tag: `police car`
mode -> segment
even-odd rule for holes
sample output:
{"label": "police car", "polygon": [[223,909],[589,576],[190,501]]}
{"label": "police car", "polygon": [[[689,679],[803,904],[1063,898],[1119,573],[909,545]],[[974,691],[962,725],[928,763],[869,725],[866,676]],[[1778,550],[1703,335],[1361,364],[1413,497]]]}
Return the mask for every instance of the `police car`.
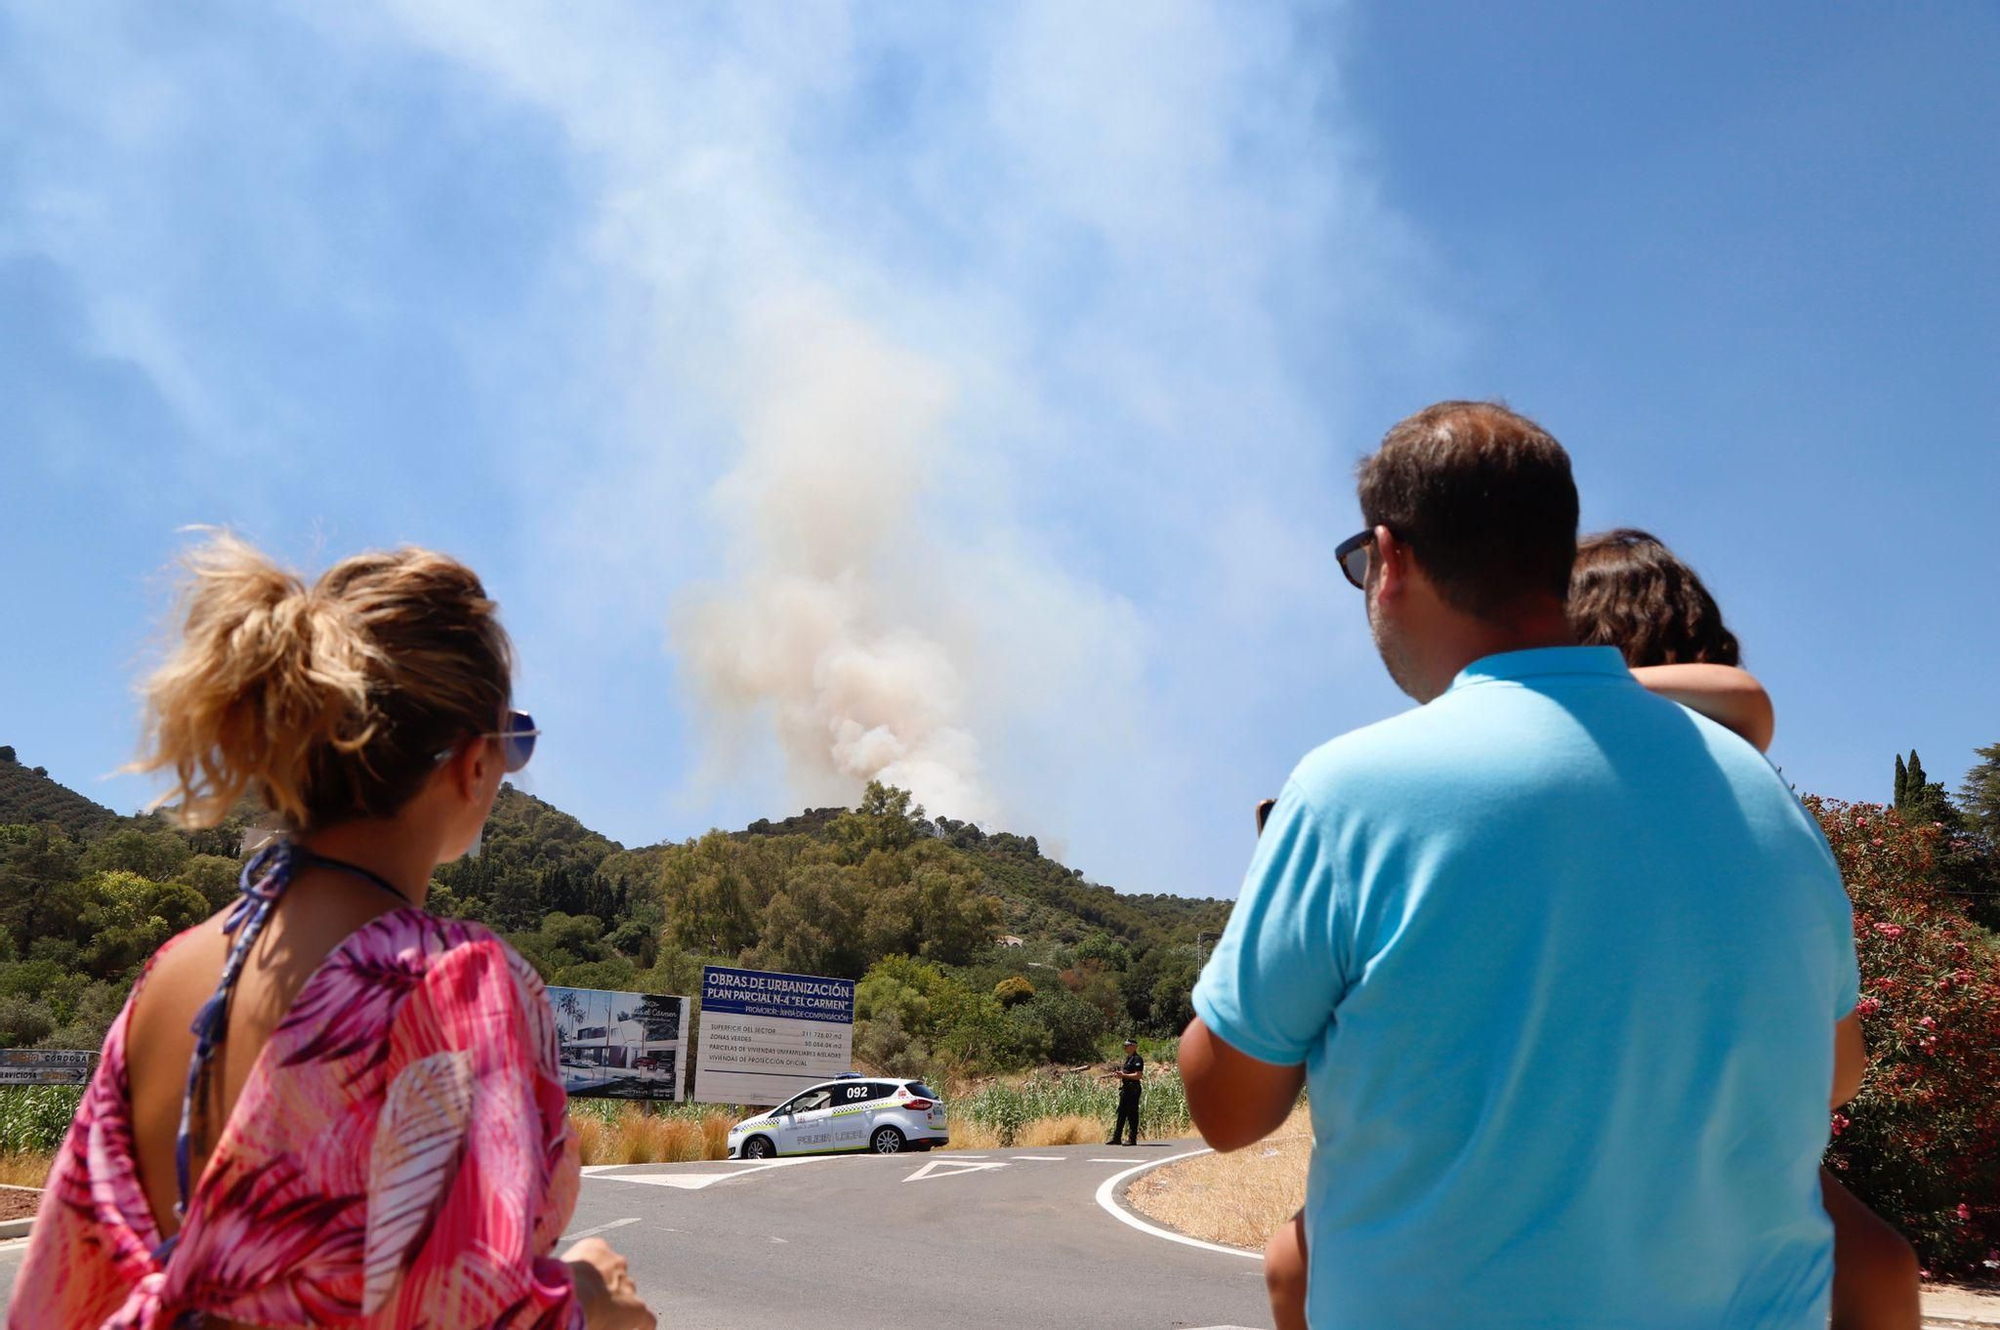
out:
{"label": "police car", "polygon": [[910,1149],[925,1150],[948,1142],[945,1108],[937,1094],[918,1080],[863,1077],[852,1074],[807,1088],[771,1111],[742,1120],[732,1128],[727,1142],[730,1158],[762,1159],[782,1155],[859,1151],[893,1154]]}

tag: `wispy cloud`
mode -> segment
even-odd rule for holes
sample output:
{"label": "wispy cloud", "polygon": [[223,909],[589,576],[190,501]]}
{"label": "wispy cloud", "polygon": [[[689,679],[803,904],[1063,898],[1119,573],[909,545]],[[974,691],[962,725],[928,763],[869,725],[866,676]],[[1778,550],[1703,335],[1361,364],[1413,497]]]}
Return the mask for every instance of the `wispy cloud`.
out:
{"label": "wispy cloud", "polygon": [[[167,42],[133,25],[112,41],[63,22],[33,40],[68,52],[39,95],[77,123],[75,162],[37,165],[43,221],[30,248],[56,254],[91,306],[95,335],[144,370],[202,449],[255,462],[258,502],[298,510],[301,482],[370,518],[457,505],[450,531],[524,591],[509,608],[575,756],[543,773],[551,796],[614,807],[628,840],[850,795],[871,774],[907,782],[938,811],[1036,832],[1099,877],[1133,889],[1231,890],[1248,809],[1305,743],[1355,717],[1323,687],[1327,669],[1367,662],[1359,617],[1325,590],[1357,427],[1352,394],[1384,364],[1448,361],[1453,332],[1425,299],[1423,247],[1380,201],[1341,96],[1344,14],[1199,3],[977,7],[547,5],[392,1]],[[130,75],[146,94],[101,124],[83,88]]]}

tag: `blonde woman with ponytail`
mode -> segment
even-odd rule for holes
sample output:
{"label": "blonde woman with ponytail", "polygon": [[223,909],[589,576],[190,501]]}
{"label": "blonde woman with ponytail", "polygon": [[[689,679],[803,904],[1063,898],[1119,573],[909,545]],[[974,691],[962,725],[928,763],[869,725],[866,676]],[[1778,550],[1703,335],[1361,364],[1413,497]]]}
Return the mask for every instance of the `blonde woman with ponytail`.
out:
{"label": "blonde woman with ponytail", "polygon": [[526,764],[537,731],[511,704],[511,651],[493,604],[470,569],[443,555],[416,549],[351,557],[308,586],[242,542],[221,534],[191,554],[178,645],[146,686],[146,747],[137,768],[171,773],[169,800],[187,826],[211,826],[250,794],[287,827],[244,868],[238,902],[159,950],[108,1035],[103,1057],[54,1166],[7,1317],[14,1330],[264,1326],[506,1327],[510,1330],[651,1330],[622,1258],[595,1238],[552,1256],[575,1204],[578,1179],[547,1000],[537,975],[503,942],[477,924],[431,917],[423,908],[433,868],[474,846],[505,774]]}

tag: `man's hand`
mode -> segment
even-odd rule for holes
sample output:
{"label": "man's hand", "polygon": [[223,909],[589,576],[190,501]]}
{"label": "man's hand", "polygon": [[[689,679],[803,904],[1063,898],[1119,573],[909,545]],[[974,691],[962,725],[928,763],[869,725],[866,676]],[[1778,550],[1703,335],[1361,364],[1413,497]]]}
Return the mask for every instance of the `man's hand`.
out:
{"label": "man's hand", "polygon": [[1260,1140],[1282,1125],[1295,1105],[1306,1074],[1303,1065],[1286,1067],[1263,1062],[1239,1051],[1212,1033],[1197,1016],[1180,1038],[1179,1065],[1192,1119],[1206,1142],[1219,1152],[1230,1152]]}

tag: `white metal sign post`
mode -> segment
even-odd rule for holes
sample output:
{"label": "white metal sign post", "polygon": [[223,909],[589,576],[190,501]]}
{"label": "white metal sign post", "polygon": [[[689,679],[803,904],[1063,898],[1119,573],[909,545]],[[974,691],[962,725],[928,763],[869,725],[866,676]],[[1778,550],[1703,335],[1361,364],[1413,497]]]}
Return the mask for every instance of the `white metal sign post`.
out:
{"label": "white metal sign post", "polygon": [[693,1099],[702,1102],[766,1107],[780,1103],[797,1091],[851,1069],[854,981],[711,966],[705,967]]}

